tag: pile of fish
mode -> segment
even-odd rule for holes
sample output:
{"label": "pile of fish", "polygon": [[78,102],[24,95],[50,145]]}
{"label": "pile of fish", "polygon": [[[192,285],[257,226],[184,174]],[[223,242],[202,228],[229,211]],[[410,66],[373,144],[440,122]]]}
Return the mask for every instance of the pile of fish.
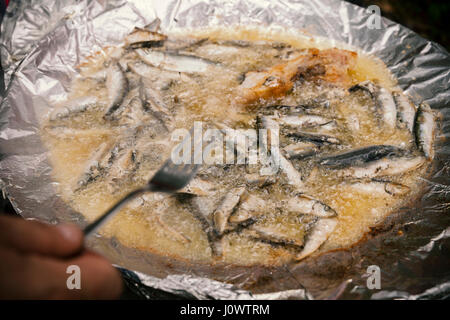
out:
{"label": "pile of fish", "polygon": [[[70,101],[50,115],[46,129],[53,136],[89,134],[106,127],[115,129],[119,138],[101,144],[87,162],[84,170],[73,189],[75,194],[97,182],[106,183],[112,194],[134,179],[139,168],[145,163],[154,164],[153,170],[162,161],[161,156],[169,145],[167,137],[174,128],[172,120],[176,111],[164,98],[164,93],[175,83],[195,83],[196,79],[214,69],[226,72],[228,67],[221,62],[202,55],[202,53],[239,54],[239,50],[263,49],[279,59],[280,63],[264,70],[251,70],[241,75],[237,81],[235,104],[244,106],[257,105],[264,100],[286,96],[296,86],[306,81],[321,81],[344,90],[346,94],[365,94],[371,99],[373,112],[379,123],[387,131],[401,128],[409,131],[416,147],[410,150],[394,145],[376,145],[350,150],[339,137],[333,134],[339,125],[333,117],[313,112],[303,105],[266,105],[257,110],[255,128],[280,133],[281,149],[274,151],[265,139],[258,144],[279,163],[280,174],[273,176],[262,176],[257,173],[239,172],[242,181],[237,182],[225,192],[216,183],[206,180],[212,168],[206,168],[184,189],[177,195],[181,201],[189,203],[192,212],[201,224],[211,246],[213,256],[220,257],[226,254],[226,235],[234,234],[294,252],[296,259],[302,259],[317,250],[328,238],[338,224],[338,212],[325,203],[306,193],[304,186],[307,179],[299,169],[306,160],[320,170],[330,170],[336,173],[346,185],[361,192],[382,193],[392,196],[406,195],[410,187],[391,181],[394,177],[419,168],[434,157],[433,147],[436,127],[435,114],[427,105],[421,104],[417,107],[399,90],[392,92],[372,81],[367,81],[351,86],[348,70],[354,67],[357,56],[354,52],[336,49],[321,50],[313,49],[304,50],[294,49],[287,45],[267,42],[217,41],[206,39],[171,39],[160,33],[138,28],[126,38],[123,46],[109,50],[110,58],[102,63],[104,68],[89,62],[79,68],[84,80],[93,82],[106,90],[107,99],[91,96]],[[275,203],[253,192],[255,188],[260,190],[277,184],[289,186],[291,192],[285,199]],[[68,129],[73,120],[87,113],[100,114],[99,121],[86,127]],[[176,238],[186,242],[187,237],[179,231]],[[178,232],[164,224],[160,224],[173,234]],[[217,127],[224,129],[227,125],[218,123]]]}

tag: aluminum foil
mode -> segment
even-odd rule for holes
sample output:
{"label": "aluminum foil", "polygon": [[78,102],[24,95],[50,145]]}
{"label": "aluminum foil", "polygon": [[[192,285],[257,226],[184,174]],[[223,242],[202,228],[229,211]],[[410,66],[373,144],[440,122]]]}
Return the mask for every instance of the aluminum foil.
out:
{"label": "aluminum foil", "polygon": [[[428,299],[449,297],[450,293],[450,220],[449,199],[450,145],[446,142],[450,134],[450,89],[450,55],[438,44],[426,40],[404,27],[382,17],[379,28],[368,28],[374,17],[364,9],[345,2],[330,0],[238,0],[234,1],[198,0],[131,0],[84,0],[45,0],[19,1],[12,1],[3,22],[0,40],[0,55],[5,74],[6,95],[2,99],[0,107],[0,185],[18,213],[24,217],[54,223],[68,221],[83,224],[81,216],[66,206],[56,192],[46,151],[38,137],[39,118],[50,110],[50,101],[64,99],[75,71],[74,67],[93,51],[108,45],[118,44],[135,26],[143,27],[160,18],[162,31],[194,27],[248,25],[277,29],[284,28],[315,37],[324,37],[353,48],[359,48],[382,59],[398,80],[399,85],[417,102],[424,101],[441,113],[440,128],[432,174],[425,180],[426,188],[421,198],[372,229],[363,241],[350,248],[320,255],[297,264],[274,268],[246,268],[231,266],[221,271],[183,265],[125,247],[114,239],[94,238],[89,245],[99,251],[120,267],[128,284],[145,298],[159,298],[151,293],[157,290],[181,297],[203,299],[325,299],[353,298],[358,299]],[[381,290],[372,290],[366,287],[366,270],[372,264],[381,268]]]}

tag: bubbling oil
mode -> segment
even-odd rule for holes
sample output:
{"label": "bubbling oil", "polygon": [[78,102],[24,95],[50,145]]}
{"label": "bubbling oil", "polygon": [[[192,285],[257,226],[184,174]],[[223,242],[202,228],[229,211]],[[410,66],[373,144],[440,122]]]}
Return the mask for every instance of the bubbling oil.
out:
{"label": "bubbling oil", "polygon": [[[150,165],[140,167],[132,180],[121,187],[117,192],[111,193],[101,179],[76,192],[74,188],[92,153],[102,144],[121,140],[121,130],[102,119],[102,112],[93,112],[81,114],[62,124],[77,131],[65,134],[50,134],[48,122],[43,123],[42,137],[48,147],[54,178],[58,182],[60,195],[74,209],[82,214],[88,221],[92,221],[127,193],[144,184],[156,169],[170,154],[170,148],[160,150],[157,159]],[[206,234],[191,208],[174,196],[149,194],[132,202],[102,228],[101,234],[106,237],[114,237],[125,246],[193,262],[211,264],[219,260],[213,256]],[[190,128],[195,121],[224,124],[232,128],[254,128],[256,115],[259,111],[235,106],[232,102],[239,82],[239,75],[252,70],[260,70],[281,62],[264,49],[243,49],[236,52],[220,53],[211,48],[201,46],[193,52],[229,67],[225,72],[218,68],[196,78],[194,82],[180,82],[172,86],[164,95],[164,101],[174,113],[174,128]],[[338,213],[338,225],[327,241],[315,254],[332,249],[349,247],[360,239],[370,228],[400,207],[407,199],[386,194],[376,194],[368,195],[350,188],[340,180],[333,171],[315,168],[312,161],[292,161],[297,168],[306,167],[304,192],[328,204]],[[364,94],[346,95],[327,95],[328,91],[336,90],[324,84],[305,83],[295,87],[288,97],[281,99],[285,103],[307,103],[320,95],[329,102],[327,106],[314,108],[312,112],[335,119],[338,127],[334,133],[344,142],[341,150],[380,144],[391,144],[407,148],[412,148],[411,134],[402,129],[386,132],[370,109],[370,101]],[[238,233],[231,233],[223,238],[224,254],[220,262],[244,265],[274,265],[283,263],[293,258],[293,252],[284,248],[243,237]],[[188,35],[199,39],[283,42],[297,49],[317,47],[321,49],[332,47],[330,43],[303,38],[289,31],[266,31],[255,28],[214,28],[189,31]],[[375,79],[383,86],[391,90],[395,85],[393,77],[381,61],[359,51],[356,67],[351,72],[353,83]],[[215,203],[231,188],[239,185],[248,168],[237,165],[209,182],[216,186]],[[76,80],[73,84],[70,99],[91,94],[99,96],[101,101],[107,94],[103,84],[93,80]],[[252,188],[249,192],[262,198],[274,207],[290,196],[288,187],[276,184],[263,189]],[[109,48],[92,56],[82,65],[81,72],[94,75],[115,51]],[[419,191],[418,178],[424,173],[423,168],[398,177],[393,180],[411,187],[408,199]],[[358,120],[357,130],[348,122],[354,118]],[[173,33],[173,37],[183,37],[187,31]],[[283,222],[283,213],[279,212],[278,221]],[[288,228],[295,229],[295,224],[290,225],[286,222]],[[267,105],[281,101],[266,101]]]}

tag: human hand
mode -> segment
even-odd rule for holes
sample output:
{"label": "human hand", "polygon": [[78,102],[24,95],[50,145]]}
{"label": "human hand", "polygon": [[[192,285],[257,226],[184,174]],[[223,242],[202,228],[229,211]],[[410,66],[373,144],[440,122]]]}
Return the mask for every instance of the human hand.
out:
{"label": "human hand", "polygon": [[[0,299],[113,299],[119,297],[122,289],[122,281],[119,273],[106,259],[91,251],[83,248],[83,234],[79,228],[73,225],[65,225],[53,226],[34,221],[27,221],[19,218],[4,216],[0,216]],[[69,290],[67,286],[67,279],[72,275],[67,273],[67,267],[73,265],[79,266],[81,273],[81,289],[75,289]]]}

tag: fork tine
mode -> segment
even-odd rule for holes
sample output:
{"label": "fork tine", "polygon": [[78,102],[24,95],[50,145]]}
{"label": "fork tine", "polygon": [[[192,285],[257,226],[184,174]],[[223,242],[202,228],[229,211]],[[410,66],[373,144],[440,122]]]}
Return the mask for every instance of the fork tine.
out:
{"label": "fork tine", "polygon": [[[165,163],[160,170],[158,170],[149,183],[150,186],[153,191],[173,192],[186,186],[189,182],[195,175],[200,166],[192,162],[192,156],[191,158],[191,163],[187,163],[175,164],[170,157]],[[176,148],[180,148],[180,146],[186,143],[189,143],[192,150],[192,135],[194,130],[193,126],[185,138]]]}
{"label": "fork tine", "polygon": [[[95,221],[87,226],[84,230],[84,234],[87,235],[91,234],[107,221],[110,218],[118,212],[127,202],[143,193],[150,191],[169,192],[174,192],[186,186],[195,175],[200,166],[200,165],[192,163],[192,158],[190,163],[176,165],[170,157],[159,170],[155,174],[149,182],[146,187],[131,192],[114,205]],[[193,131],[192,127],[189,135],[181,143],[185,143],[187,138],[191,138]]]}

